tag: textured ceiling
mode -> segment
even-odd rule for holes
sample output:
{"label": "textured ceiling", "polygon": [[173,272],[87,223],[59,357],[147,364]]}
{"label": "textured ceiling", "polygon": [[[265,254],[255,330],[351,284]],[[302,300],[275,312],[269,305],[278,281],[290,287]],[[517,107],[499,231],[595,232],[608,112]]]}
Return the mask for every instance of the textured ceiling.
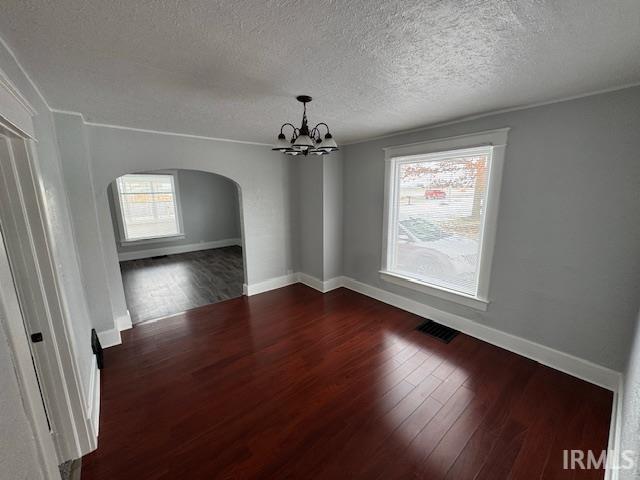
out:
{"label": "textured ceiling", "polygon": [[300,120],[301,110],[293,96],[303,93],[315,96],[309,110],[310,122],[329,122],[338,142],[354,141],[489,111],[563,98],[640,81],[640,0],[533,0],[517,1],[353,0],[349,1],[241,0],[1,0],[0,5],[0,35],[7,41],[54,108],[83,112],[88,121],[249,141],[270,142],[282,122]]}

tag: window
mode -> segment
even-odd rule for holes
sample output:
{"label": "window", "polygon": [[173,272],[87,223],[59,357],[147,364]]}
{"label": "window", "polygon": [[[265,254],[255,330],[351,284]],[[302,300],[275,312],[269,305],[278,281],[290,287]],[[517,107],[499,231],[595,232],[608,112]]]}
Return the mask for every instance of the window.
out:
{"label": "window", "polygon": [[117,203],[119,207],[122,238],[125,242],[181,236],[181,224],[175,178],[174,174],[131,174],[120,177],[116,180],[117,194]]}
{"label": "window", "polygon": [[[493,247],[499,178],[506,136],[493,133],[478,134],[405,147],[395,147],[387,150],[387,181],[386,248],[382,274],[385,280],[486,310],[488,287],[488,275]],[[505,137],[501,144],[477,142],[479,136],[498,141]]]}

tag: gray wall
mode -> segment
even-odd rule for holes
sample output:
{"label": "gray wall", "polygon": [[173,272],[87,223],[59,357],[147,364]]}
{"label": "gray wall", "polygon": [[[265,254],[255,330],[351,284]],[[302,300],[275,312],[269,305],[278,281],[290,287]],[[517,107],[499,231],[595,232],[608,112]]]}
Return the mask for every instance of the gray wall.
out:
{"label": "gray wall", "polygon": [[341,275],[342,269],[343,219],[343,186],[342,182],[343,166],[342,152],[338,151],[326,156],[293,157],[297,167],[296,179],[297,183],[296,199],[299,217],[297,239],[300,245],[298,266],[300,272],[310,275],[321,281],[325,281]]}
{"label": "gray wall", "polygon": [[342,152],[338,151],[322,157],[323,161],[323,252],[324,256],[323,263],[324,268],[322,279],[326,281],[342,275],[343,253],[343,180],[343,161]]}
{"label": "gray wall", "polygon": [[[58,122],[59,129],[70,129],[62,134],[68,138],[86,139],[88,147],[87,160],[90,164],[91,181],[94,198],[90,201],[78,203],[78,208],[84,210],[77,217],[90,216],[92,211],[96,212],[108,292],[115,317],[111,323],[110,329],[118,328],[118,318],[126,311],[113,226],[108,199],[108,186],[119,176],[134,172],[173,169],[195,170],[218,174],[235,182],[240,188],[241,222],[246,283],[252,284],[291,273],[297,270],[297,253],[294,243],[297,231],[292,176],[292,159],[271,150],[267,146],[178,135],[147,132],[85,124],[81,122]],[[86,256],[85,245],[80,245],[79,257]],[[75,181],[75,175],[66,174],[65,181]],[[57,113],[56,117],[68,114]]]}
{"label": "gray wall", "polygon": [[298,186],[299,228],[298,240],[300,244],[299,257],[299,271],[322,280],[324,267],[323,262],[323,170],[322,157],[313,156],[305,157],[299,156],[293,158],[298,167],[298,176],[297,180]]}
{"label": "gray wall", "polygon": [[[87,125],[86,129],[90,140],[93,179],[100,224],[109,227],[102,231],[104,243],[115,244],[107,197],[107,186],[116,178],[127,173],[168,169],[182,169],[206,171],[227,177],[239,185],[241,198],[246,276],[250,284],[287,274],[295,268],[292,244],[292,225],[290,212],[292,200],[290,184],[290,158],[271,150],[266,146],[165,134],[160,134],[99,126]],[[118,261],[107,253],[109,264]]]}
{"label": "gray wall", "polygon": [[112,329],[114,318],[128,318],[125,310],[118,311],[111,301],[111,296],[104,293],[109,291],[102,247],[96,208],[86,208],[94,204],[95,193],[92,187],[92,173],[90,168],[88,143],[85,135],[76,135],[82,123],[81,115],[54,114],[60,160],[69,203],[69,208],[73,222],[78,258],[82,271],[87,299],[92,308],[91,324],[99,332]]}
{"label": "gray wall", "polygon": [[119,239],[117,212],[114,202],[114,181],[108,191],[109,203],[114,231],[116,235],[116,245],[118,253],[128,252],[192,244],[230,239],[239,239],[241,235],[238,195],[237,185],[230,180],[215,174],[190,170],[177,170],[177,177],[178,189],[180,197],[184,234],[184,238],[180,239],[149,244],[145,243],[138,245],[122,245]]}
{"label": "gray wall", "polygon": [[[640,160],[640,87],[512,112],[347,146],[344,165],[344,274],[360,281],[463,316],[501,330],[620,371],[623,367],[637,309],[637,286],[640,282]],[[511,126],[506,155],[490,290],[491,303],[487,312],[479,312],[384,282],[379,277],[383,217],[384,147],[492,129]]]}
{"label": "gray wall", "polygon": [[[630,450],[634,452],[636,461],[640,462],[640,313],[639,311],[636,325],[635,334],[632,336],[633,340],[628,362],[624,374],[624,379],[622,405],[622,417],[624,420],[621,425],[621,437],[620,451]],[[635,471],[626,469],[620,471],[620,480],[637,480],[640,475],[640,463],[637,463]]]}

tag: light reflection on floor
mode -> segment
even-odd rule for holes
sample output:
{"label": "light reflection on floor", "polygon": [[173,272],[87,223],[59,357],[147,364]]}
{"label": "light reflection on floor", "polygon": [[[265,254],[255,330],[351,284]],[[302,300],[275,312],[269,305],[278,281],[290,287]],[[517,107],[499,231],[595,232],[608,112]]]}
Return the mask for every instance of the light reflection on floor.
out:
{"label": "light reflection on floor", "polygon": [[[381,416],[380,421],[384,426],[388,436],[385,442],[385,449],[396,449],[403,452],[403,461],[416,465],[420,465],[432,475],[445,474],[450,465],[444,460],[449,450],[446,443],[453,437],[445,437],[441,446],[438,441],[444,434],[442,428],[451,424],[451,415],[460,416],[457,421],[456,428],[463,431],[477,427],[477,415],[461,415],[475,395],[471,389],[461,386],[470,374],[469,366],[446,355],[447,350],[446,345],[418,337],[418,332],[400,335],[390,332],[385,332],[384,342],[389,351],[387,360],[381,365],[379,375],[381,388],[380,397],[389,400],[380,405]],[[409,393],[401,398],[384,396],[385,392],[391,391],[403,382],[408,384]],[[454,400],[445,413],[442,406],[450,398]],[[454,382],[453,388],[448,383]]]}

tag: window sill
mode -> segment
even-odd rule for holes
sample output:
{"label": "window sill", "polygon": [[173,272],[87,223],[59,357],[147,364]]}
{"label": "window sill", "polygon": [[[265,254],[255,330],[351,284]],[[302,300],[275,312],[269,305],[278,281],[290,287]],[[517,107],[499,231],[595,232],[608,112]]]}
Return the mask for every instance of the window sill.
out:
{"label": "window sill", "polygon": [[411,278],[406,277],[389,271],[381,270],[380,275],[383,280],[388,282],[443,299],[482,311],[487,311],[489,300],[472,297],[461,293],[449,290],[438,288]]}
{"label": "window sill", "polygon": [[123,240],[119,243],[124,247],[130,246],[166,242],[178,240],[186,238],[184,234],[178,234],[174,235],[171,235],[159,237],[147,238],[136,240]]}

